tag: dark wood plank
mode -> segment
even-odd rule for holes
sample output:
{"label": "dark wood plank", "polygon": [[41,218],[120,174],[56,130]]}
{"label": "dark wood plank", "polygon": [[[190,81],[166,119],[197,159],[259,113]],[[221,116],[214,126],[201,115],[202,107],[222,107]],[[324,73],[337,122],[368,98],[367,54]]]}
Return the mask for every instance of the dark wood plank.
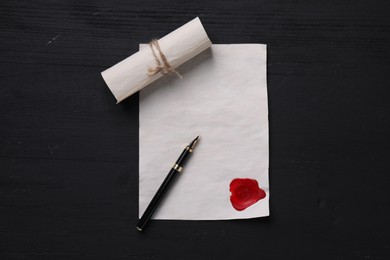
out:
{"label": "dark wood plank", "polygon": [[[0,1],[0,259],[238,259],[252,257],[267,259],[390,259],[389,197],[390,168],[387,162],[390,155],[389,87],[390,53],[390,4],[386,1],[256,1],[252,0],[198,1],[101,1]],[[138,44],[166,34],[195,17],[199,15],[213,43],[266,43],[268,47],[268,84],[270,119],[270,160],[271,216],[267,218],[232,221],[153,221],[148,232],[140,235],[135,229],[138,213],[138,94],[118,105],[100,76],[101,71],[137,51]]]}

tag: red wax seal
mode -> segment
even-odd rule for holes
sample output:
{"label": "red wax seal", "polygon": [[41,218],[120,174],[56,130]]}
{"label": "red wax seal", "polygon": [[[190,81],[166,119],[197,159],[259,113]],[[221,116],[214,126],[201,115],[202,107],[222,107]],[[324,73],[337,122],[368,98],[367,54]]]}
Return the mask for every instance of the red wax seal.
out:
{"label": "red wax seal", "polygon": [[261,199],[266,197],[265,191],[259,188],[257,180],[246,178],[236,178],[231,181],[230,186],[230,190],[231,194],[230,199],[232,205],[237,211],[241,211],[252,205]]}

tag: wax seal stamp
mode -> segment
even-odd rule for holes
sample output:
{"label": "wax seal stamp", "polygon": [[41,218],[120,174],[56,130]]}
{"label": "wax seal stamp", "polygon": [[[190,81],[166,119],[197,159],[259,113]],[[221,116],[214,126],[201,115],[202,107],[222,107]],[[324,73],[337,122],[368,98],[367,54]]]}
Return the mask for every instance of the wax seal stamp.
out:
{"label": "wax seal stamp", "polygon": [[255,179],[243,178],[236,178],[231,181],[230,186],[230,190],[231,194],[230,199],[233,207],[238,211],[242,211],[254,204],[258,201],[266,197],[265,191],[259,187],[258,183]]}

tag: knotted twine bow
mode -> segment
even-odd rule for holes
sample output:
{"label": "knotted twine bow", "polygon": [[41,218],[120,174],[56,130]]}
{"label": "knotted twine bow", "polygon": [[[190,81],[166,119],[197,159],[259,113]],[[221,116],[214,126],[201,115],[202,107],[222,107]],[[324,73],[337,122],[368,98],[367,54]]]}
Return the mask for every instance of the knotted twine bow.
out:
{"label": "knotted twine bow", "polygon": [[[148,69],[148,74],[149,76],[153,76],[160,72],[162,72],[164,75],[170,73],[174,73],[179,77],[183,80],[183,78],[169,63],[167,59],[161,50],[157,39],[152,39],[149,43],[152,53],[156,61],[156,66],[152,68],[150,66]],[[156,53],[156,49],[157,50],[160,57],[160,59]]]}

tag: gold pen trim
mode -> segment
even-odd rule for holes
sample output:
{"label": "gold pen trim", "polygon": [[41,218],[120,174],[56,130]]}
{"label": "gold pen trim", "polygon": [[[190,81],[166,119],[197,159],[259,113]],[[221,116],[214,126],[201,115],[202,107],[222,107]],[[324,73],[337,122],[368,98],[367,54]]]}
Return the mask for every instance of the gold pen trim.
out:
{"label": "gold pen trim", "polygon": [[176,163],[173,167],[173,169],[179,172],[183,172],[182,171],[183,168],[177,164]]}
{"label": "gold pen trim", "polygon": [[193,151],[193,149],[188,146],[185,148],[185,149],[190,152],[192,153]]}

